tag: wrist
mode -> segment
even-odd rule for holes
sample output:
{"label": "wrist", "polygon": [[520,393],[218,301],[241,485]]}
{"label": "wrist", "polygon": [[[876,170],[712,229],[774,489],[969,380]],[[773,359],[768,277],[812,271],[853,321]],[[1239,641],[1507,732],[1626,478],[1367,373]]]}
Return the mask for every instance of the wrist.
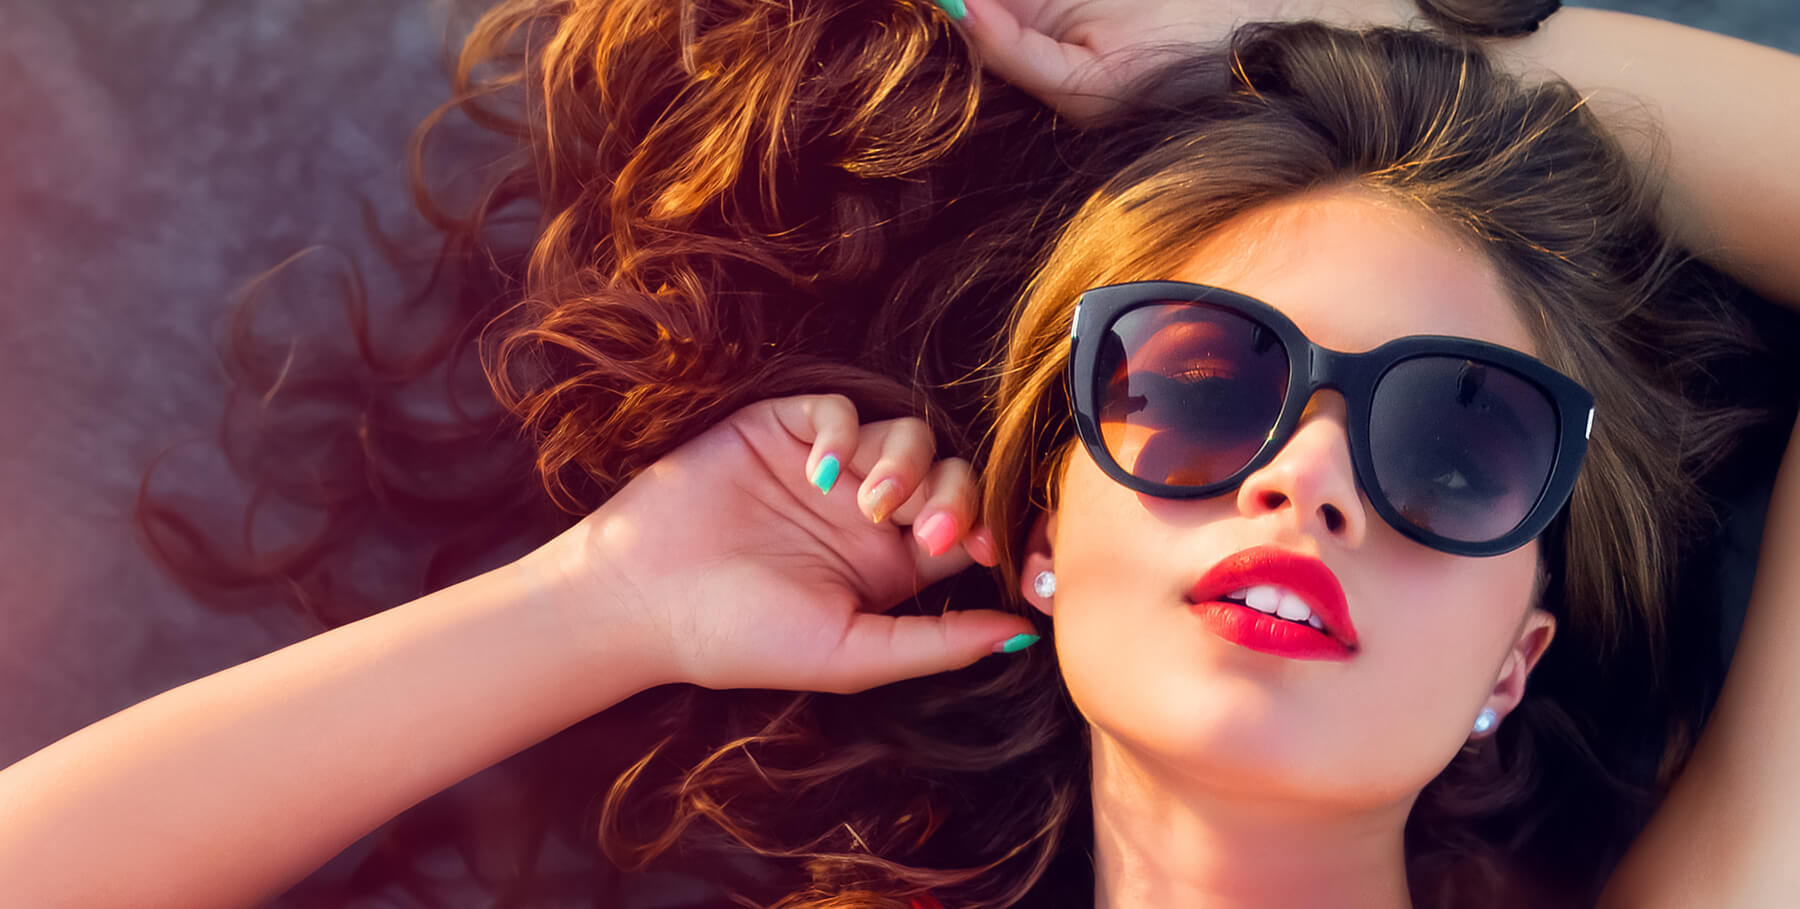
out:
{"label": "wrist", "polygon": [[596,512],[505,568],[525,593],[520,607],[531,611],[555,639],[551,646],[565,657],[592,667],[600,698],[609,704],[651,687],[681,681],[652,620],[651,599],[644,589],[618,570],[621,556],[612,554],[602,515]]}

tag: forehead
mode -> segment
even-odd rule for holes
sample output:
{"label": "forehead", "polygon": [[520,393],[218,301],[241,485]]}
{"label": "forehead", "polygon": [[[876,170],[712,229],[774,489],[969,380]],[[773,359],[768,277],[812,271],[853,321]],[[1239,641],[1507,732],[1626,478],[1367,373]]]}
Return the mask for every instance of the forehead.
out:
{"label": "forehead", "polygon": [[1476,242],[1412,206],[1365,189],[1348,188],[1318,192],[1267,205],[1235,218],[1197,244],[1176,279],[1223,287],[1261,299],[1283,312],[1317,343],[1346,353],[1367,350],[1400,336],[1426,334],[1474,338],[1534,354],[1536,345],[1494,267]]}

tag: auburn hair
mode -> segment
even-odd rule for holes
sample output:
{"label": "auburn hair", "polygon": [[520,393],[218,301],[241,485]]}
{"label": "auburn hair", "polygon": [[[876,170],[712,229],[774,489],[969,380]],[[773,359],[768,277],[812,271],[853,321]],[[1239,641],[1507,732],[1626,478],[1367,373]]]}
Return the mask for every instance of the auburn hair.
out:
{"label": "auburn hair", "polygon": [[[1703,513],[1692,482],[1744,414],[1704,400],[1708,364],[1743,340],[1651,222],[1653,202],[1567,86],[1521,87],[1466,50],[1418,34],[1261,27],[1144,85],[1139,105],[1092,129],[1073,129],[1009,87],[988,79],[939,11],[921,0],[505,0],[481,17],[462,46],[451,99],[415,134],[415,198],[442,238],[431,276],[380,338],[357,272],[347,273],[350,349],[305,357],[256,335],[257,294],[236,309],[224,360],[235,385],[223,443],[255,489],[235,548],[189,503],[139,492],[145,546],[198,596],[235,610],[278,599],[329,628],[472,575],[553,537],[662,455],[752,399],[804,392],[844,392],[871,419],[916,412],[983,469],[986,513],[1007,554],[1048,496],[1069,428],[1056,384],[1074,292],[1112,279],[1165,276],[1179,252],[1235,213],[1320,186],[1354,183],[1414,204],[1481,241],[1538,333],[1542,357],[1594,390],[1602,417],[1555,556],[1552,596],[1572,619],[1500,736],[1460,757],[1421,799],[1407,837],[1419,905],[1473,906],[1530,885],[1578,901],[1592,892],[1689,746],[1691,715],[1651,710],[1666,642],[1658,632],[1680,530]],[[398,885],[429,903],[447,900],[409,859],[449,844],[503,906],[583,896],[611,906],[638,884],[626,871],[691,870],[748,905],[900,908],[927,890],[951,907],[1087,905],[1092,898],[1086,726],[1061,684],[1049,646],[852,696],[666,688],[645,693],[510,760],[505,798],[452,790],[401,816],[335,899]],[[458,113],[508,144],[474,199],[453,204],[425,178],[428,142]],[[900,608],[926,611],[1012,598],[1018,581],[1008,559],[998,577],[969,571]],[[316,513],[315,530],[281,547],[257,549],[248,530],[270,504]],[[358,571],[370,541],[399,541],[416,571],[370,583]],[[541,873],[559,845],[580,871]]]}

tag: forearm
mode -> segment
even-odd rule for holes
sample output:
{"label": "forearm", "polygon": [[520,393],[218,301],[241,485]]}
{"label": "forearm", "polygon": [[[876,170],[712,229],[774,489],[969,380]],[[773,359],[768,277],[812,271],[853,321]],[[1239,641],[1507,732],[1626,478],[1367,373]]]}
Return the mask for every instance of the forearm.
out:
{"label": "forearm", "polygon": [[1800,754],[1800,687],[1795,684],[1793,653],[1800,650],[1800,561],[1792,556],[1800,547],[1800,437],[1791,437],[1771,498],[1749,610],[1724,687],[1696,751],[1671,792],[1611,880],[1602,905],[1630,909],[1662,907],[1757,907],[1787,904],[1792,898],[1791,844],[1800,841],[1800,776],[1792,772],[1795,756]]}
{"label": "forearm", "polygon": [[[1800,160],[1800,57],[1725,36],[1629,14],[1587,9],[1566,9],[1553,15],[1531,36],[1487,42],[1500,58],[1520,72],[1553,72],[1589,96],[1589,105],[1649,172],[1666,174],[1664,221],[1685,246],[1770,298],[1800,307],[1800,255],[1794,255],[1800,228],[1800,179],[1796,179],[1795,162]],[[1658,159],[1658,136],[1665,145]]]}
{"label": "forearm", "polygon": [[427,797],[651,684],[631,640],[596,646],[592,636],[574,634],[548,598],[544,569],[528,559],[164,693],[69,736],[0,773],[0,874],[12,904],[46,907],[250,906],[278,893],[387,820]]}

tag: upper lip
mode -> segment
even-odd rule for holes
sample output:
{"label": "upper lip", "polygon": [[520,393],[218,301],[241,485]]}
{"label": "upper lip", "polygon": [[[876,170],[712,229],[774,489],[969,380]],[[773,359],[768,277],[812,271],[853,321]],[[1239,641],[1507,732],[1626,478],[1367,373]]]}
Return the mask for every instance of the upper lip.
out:
{"label": "upper lip", "polygon": [[1271,585],[1284,588],[1298,595],[1324,624],[1326,634],[1353,650],[1357,648],[1357,635],[1349,614],[1346,597],[1336,575],[1321,560],[1272,545],[1265,545],[1244,550],[1224,558],[1195,583],[1187,595],[1191,603],[1202,603],[1220,599],[1236,591],[1259,585]]}

